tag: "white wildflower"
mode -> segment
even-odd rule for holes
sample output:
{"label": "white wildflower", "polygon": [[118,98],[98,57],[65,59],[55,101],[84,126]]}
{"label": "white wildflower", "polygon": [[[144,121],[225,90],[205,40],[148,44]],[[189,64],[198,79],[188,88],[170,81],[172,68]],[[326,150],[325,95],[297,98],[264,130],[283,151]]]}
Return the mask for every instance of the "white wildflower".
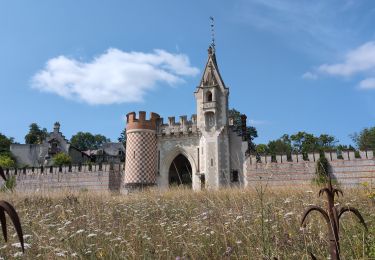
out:
{"label": "white wildflower", "polygon": [[76,230],[76,234],[79,234],[85,232],[83,231],[85,230],[81,229],[77,231]]}
{"label": "white wildflower", "polygon": [[98,235],[94,233],[90,233],[87,237],[89,238],[97,236]]}
{"label": "white wildflower", "polygon": [[21,252],[15,252],[17,253],[13,254],[13,257],[17,258],[15,257],[20,257],[24,254]]}
{"label": "white wildflower", "polygon": [[59,253],[55,253],[55,255],[61,257],[65,257],[65,253],[63,252],[57,252]]}
{"label": "white wildflower", "polygon": [[[13,243],[12,246],[17,248],[21,248],[21,243],[19,242],[15,243]],[[27,249],[31,247],[31,245],[27,243],[24,243],[24,248]]]}
{"label": "white wildflower", "polygon": [[294,215],[294,212],[289,212],[285,214],[284,217],[285,218],[289,217],[290,216]]}

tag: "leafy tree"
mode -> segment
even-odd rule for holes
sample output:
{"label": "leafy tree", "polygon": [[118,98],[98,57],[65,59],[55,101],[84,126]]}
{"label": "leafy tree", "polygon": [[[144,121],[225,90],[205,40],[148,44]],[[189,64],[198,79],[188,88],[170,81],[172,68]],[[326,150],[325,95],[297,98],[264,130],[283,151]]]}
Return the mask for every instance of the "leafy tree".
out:
{"label": "leafy tree", "polygon": [[93,150],[97,149],[103,145],[105,143],[110,142],[110,139],[109,139],[104,136],[99,134],[95,135],[92,134],[88,132],[78,132],[77,134],[72,136],[70,140],[71,144],[72,145],[82,151],[89,150]]}
{"label": "leafy tree", "polygon": [[126,133],[126,129],[124,129],[121,133],[119,139],[118,137],[118,142],[124,143],[123,144],[125,148],[126,146],[127,137]]}
{"label": "leafy tree", "polygon": [[366,128],[365,128],[361,131],[352,135],[352,138],[356,145],[360,150],[375,150],[375,125],[374,127]]}
{"label": "leafy tree", "polygon": [[306,160],[307,158],[307,153],[314,152],[321,152],[339,148],[335,145],[338,142],[334,136],[323,134],[317,137],[312,134],[301,131],[289,136],[288,134],[284,134],[283,136],[278,139],[270,141],[267,146],[267,153],[274,157],[278,154],[286,154],[289,161],[291,158],[291,153],[301,153]]}
{"label": "leafy tree", "polygon": [[269,150],[267,145],[265,144],[259,144],[257,145],[256,146],[256,153],[261,155],[264,154],[268,154]]}
{"label": "leafy tree", "polygon": [[351,145],[343,145],[339,144],[341,145],[337,145],[336,149],[339,151],[348,150],[353,151],[357,150]]}
{"label": "leafy tree", "polygon": [[292,142],[294,150],[299,153],[305,154],[309,152],[317,151],[319,146],[318,142],[318,138],[316,137],[312,134],[307,133],[303,131],[301,132],[302,131],[290,136],[290,138]]}
{"label": "leafy tree", "polygon": [[69,165],[71,162],[71,157],[68,155],[62,152],[58,153],[53,157],[53,164],[56,166]]}
{"label": "leafy tree", "polygon": [[46,128],[40,129],[40,127],[35,123],[31,123],[29,127],[29,131],[27,135],[25,137],[25,143],[28,144],[41,144],[46,138],[48,134],[47,130]]}
{"label": "leafy tree", "polygon": [[[246,129],[246,139],[248,143],[248,153],[255,151],[256,149],[254,142],[253,143],[254,139],[258,137],[257,129],[255,127],[251,126],[247,126]],[[233,125],[234,129],[238,134],[242,136],[242,130],[241,113],[235,109],[231,109],[227,112],[229,113],[229,117],[233,119]]]}
{"label": "leafy tree", "polygon": [[11,157],[11,156],[4,154],[0,154],[0,166],[3,168],[11,168],[15,166],[15,162]]}
{"label": "leafy tree", "polygon": [[272,155],[281,154],[287,154],[287,155],[291,154],[292,148],[291,141],[289,135],[286,134],[281,137],[281,138],[274,140],[270,141],[268,144],[269,151]]}
{"label": "leafy tree", "polygon": [[4,135],[0,133],[0,154],[8,153],[10,149],[10,146],[13,142],[14,144],[14,138],[11,137],[9,138]]}
{"label": "leafy tree", "polygon": [[318,139],[318,144],[321,150],[332,150],[336,148],[336,143],[338,142],[335,137],[327,134],[321,134]]}

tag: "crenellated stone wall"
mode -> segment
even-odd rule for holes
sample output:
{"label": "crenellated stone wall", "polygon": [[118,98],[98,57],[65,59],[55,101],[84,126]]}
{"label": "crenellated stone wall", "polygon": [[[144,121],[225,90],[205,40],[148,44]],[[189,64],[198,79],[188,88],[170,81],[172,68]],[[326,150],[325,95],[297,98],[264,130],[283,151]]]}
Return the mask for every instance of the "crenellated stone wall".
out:
{"label": "crenellated stone wall", "polygon": [[[123,180],[124,164],[118,164],[112,165],[110,164],[96,164],[92,165],[79,165],[59,167],[35,167],[16,169],[3,169],[7,177],[16,176],[16,191],[26,192],[41,191],[53,191],[65,189],[72,190],[109,191],[120,191]],[[0,187],[5,183],[1,178],[0,183]]]}
{"label": "crenellated stone wall", "polygon": [[[308,154],[308,160],[303,160],[303,155],[292,155],[291,161],[288,161],[286,155],[276,155],[276,162],[272,162],[271,156],[261,156],[258,162],[255,156],[250,156],[246,161],[244,167],[245,168],[247,185],[253,186],[262,183],[266,183],[270,185],[283,185],[306,184],[310,184],[312,180],[315,176],[316,162],[319,158],[319,153],[312,153]],[[375,160],[373,151],[359,151],[360,158],[356,158],[354,151],[343,151],[341,155],[343,159],[338,159],[337,152],[326,152],[324,156],[328,159],[330,166],[329,171],[338,182],[347,186],[357,185],[366,182],[375,185]]]}
{"label": "crenellated stone wall", "polygon": [[187,116],[180,116],[179,118],[179,122],[175,122],[175,117],[168,117],[168,122],[169,123],[165,124],[163,118],[160,118],[157,125],[157,132],[158,136],[162,136],[181,135],[179,134],[187,135],[193,133],[197,133],[198,130],[197,127],[196,115],[192,115],[190,120],[187,119]]}

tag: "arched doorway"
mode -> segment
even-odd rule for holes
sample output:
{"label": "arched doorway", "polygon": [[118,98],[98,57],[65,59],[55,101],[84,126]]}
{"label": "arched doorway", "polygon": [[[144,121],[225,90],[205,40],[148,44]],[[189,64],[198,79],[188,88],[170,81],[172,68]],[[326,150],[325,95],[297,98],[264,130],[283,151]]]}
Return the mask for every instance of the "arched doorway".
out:
{"label": "arched doorway", "polygon": [[189,161],[184,155],[180,154],[172,161],[172,162],[169,169],[169,185],[173,186],[178,185],[176,186],[183,185],[191,188],[192,186],[192,169],[191,165]]}

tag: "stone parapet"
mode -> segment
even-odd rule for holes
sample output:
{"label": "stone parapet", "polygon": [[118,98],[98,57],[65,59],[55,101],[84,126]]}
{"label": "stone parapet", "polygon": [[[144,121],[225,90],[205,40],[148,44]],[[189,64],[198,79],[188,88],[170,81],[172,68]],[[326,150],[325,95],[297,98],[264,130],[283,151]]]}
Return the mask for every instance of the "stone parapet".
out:
{"label": "stone parapet", "polygon": [[192,115],[190,120],[187,119],[187,116],[180,116],[179,118],[179,122],[175,122],[175,117],[168,117],[168,123],[164,125],[163,118],[160,118],[158,122],[157,133],[160,136],[164,136],[181,135],[179,134],[187,135],[192,133],[196,133],[198,132],[197,123],[197,119],[196,115]]}
{"label": "stone parapet", "polygon": [[146,112],[144,111],[140,111],[139,114],[139,118],[136,117],[136,113],[135,112],[131,112],[126,115],[127,121],[126,131],[138,129],[151,130],[156,130],[157,121],[161,117],[156,113],[151,112],[150,114],[150,118],[148,121],[146,118]]}

